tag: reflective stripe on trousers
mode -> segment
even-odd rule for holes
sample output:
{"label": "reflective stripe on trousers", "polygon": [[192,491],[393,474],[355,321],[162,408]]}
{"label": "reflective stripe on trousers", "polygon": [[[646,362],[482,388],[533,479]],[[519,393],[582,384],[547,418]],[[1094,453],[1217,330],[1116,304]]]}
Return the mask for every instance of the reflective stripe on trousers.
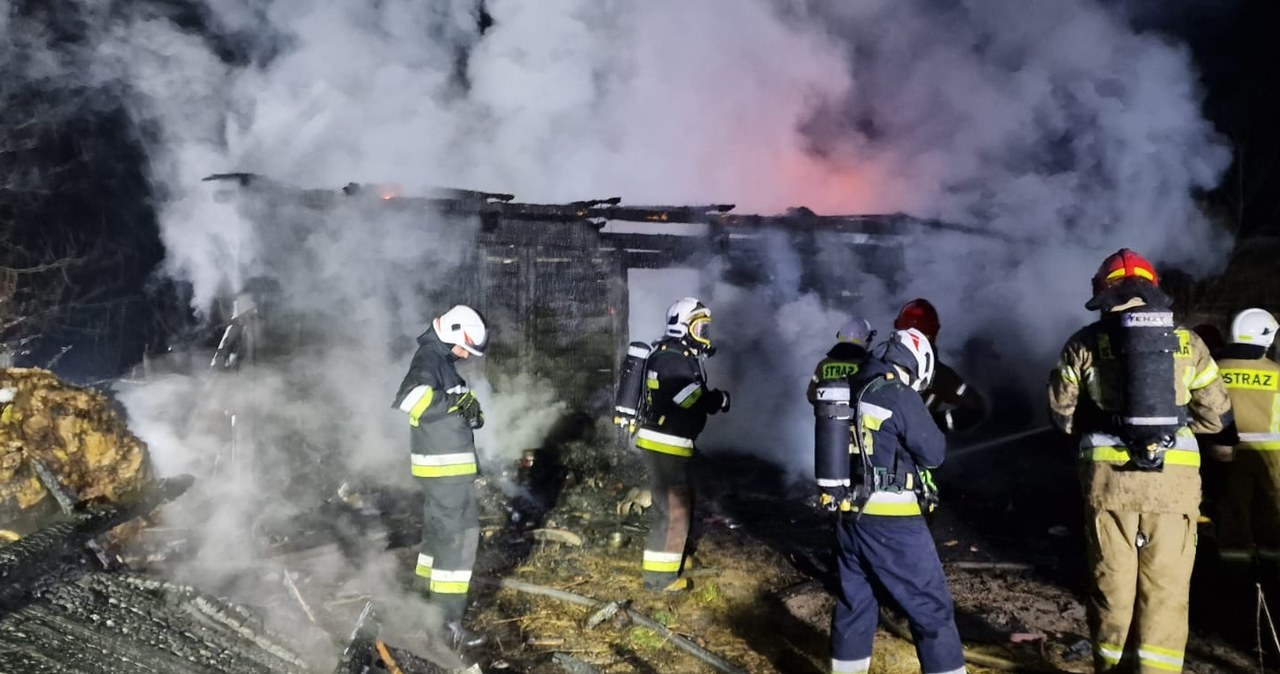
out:
{"label": "reflective stripe on trousers", "polygon": [[427,478],[461,476],[477,474],[477,460],[475,452],[462,452],[446,454],[411,454],[412,475]]}
{"label": "reflective stripe on trousers", "polygon": [[472,573],[471,569],[459,570],[444,570],[436,568],[432,572],[430,587],[431,593],[448,594],[464,594],[468,591]]}
{"label": "reflective stripe on trousers", "polygon": [[864,674],[870,671],[870,657],[853,660],[843,660],[831,659],[831,670],[832,674]]}

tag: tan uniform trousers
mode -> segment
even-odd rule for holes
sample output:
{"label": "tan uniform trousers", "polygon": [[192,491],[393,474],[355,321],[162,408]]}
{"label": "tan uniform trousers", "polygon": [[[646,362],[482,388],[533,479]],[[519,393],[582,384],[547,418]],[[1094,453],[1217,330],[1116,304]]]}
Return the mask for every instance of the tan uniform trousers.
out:
{"label": "tan uniform trousers", "polygon": [[1221,557],[1224,562],[1246,565],[1252,563],[1255,555],[1272,573],[1280,557],[1280,452],[1245,449],[1237,449],[1234,460],[1227,464],[1227,477],[1216,526]]}
{"label": "tan uniform trousers", "polygon": [[1095,646],[1095,665],[1098,672],[1137,672],[1148,674],[1182,671],[1185,646],[1188,634],[1188,607],[1190,580],[1195,558],[1196,534],[1196,515],[1091,510],[1086,513],[1090,526],[1088,543],[1094,586],[1088,607],[1090,624]]}

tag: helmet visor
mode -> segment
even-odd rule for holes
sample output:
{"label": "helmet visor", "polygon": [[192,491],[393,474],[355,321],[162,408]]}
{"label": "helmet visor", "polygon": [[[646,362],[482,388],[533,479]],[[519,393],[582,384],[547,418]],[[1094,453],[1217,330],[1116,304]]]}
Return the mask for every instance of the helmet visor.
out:
{"label": "helmet visor", "polygon": [[710,329],[711,318],[707,317],[699,317],[690,322],[689,327],[689,335],[697,342],[704,345],[710,345],[711,342]]}

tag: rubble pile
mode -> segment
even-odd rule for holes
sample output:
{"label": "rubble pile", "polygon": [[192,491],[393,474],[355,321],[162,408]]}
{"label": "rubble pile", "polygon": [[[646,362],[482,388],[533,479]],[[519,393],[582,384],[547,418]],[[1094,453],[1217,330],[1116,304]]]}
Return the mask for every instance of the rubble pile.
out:
{"label": "rubble pile", "polygon": [[74,582],[62,584],[35,601],[0,618],[0,670],[30,672],[174,672],[244,674],[277,674],[312,671],[301,657],[263,629],[259,620],[241,608],[185,586],[125,573],[91,573]]}
{"label": "rubble pile", "polygon": [[57,505],[33,468],[32,461],[38,461],[45,465],[63,487],[79,501],[114,500],[146,483],[152,477],[146,447],[127,427],[108,399],[96,391],[68,384],[46,370],[9,368],[0,371],[0,400],[4,403],[0,416],[0,515],[16,533],[23,534],[36,529],[44,522],[41,518],[57,511]]}

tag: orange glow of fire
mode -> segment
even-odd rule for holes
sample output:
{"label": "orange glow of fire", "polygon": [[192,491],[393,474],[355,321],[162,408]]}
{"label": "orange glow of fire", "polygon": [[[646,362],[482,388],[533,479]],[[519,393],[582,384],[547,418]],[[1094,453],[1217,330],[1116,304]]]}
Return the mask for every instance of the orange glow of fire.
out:
{"label": "orange glow of fire", "polygon": [[827,215],[873,214],[897,211],[894,196],[886,187],[891,183],[883,173],[870,163],[856,165],[849,162],[833,160],[812,156],[798,149],[780,156],[774,167],[776,180],[783,188],[775,198],[787,200],[787,204],[777,204],[783,208],[803,206],[819,214]]}
{"label": "orange glow of fire", "polygon": [[391,184],[385,184],[378,187],[381,199],[388,200],[401,197],[403,194],[403,190],[399,185]]}

